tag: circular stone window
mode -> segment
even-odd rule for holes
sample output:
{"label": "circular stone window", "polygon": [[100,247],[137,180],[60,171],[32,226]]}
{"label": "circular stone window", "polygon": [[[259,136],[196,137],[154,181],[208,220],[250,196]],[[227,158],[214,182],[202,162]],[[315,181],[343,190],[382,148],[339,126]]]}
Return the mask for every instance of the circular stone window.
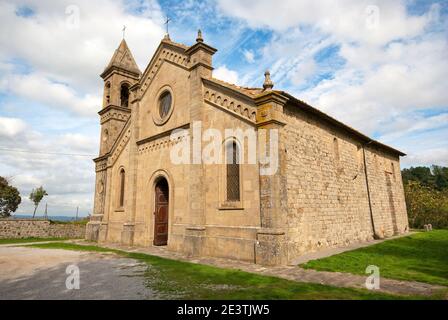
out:
{"label": "circular stone window", "polygon": [[155,104],[153,111],[153,118],[154,122],[158,125],[162,125],[166,123],[170,117],[173,111],[174,101],[173,92],[169,86],[164,86],[159,92],[156,99]]}

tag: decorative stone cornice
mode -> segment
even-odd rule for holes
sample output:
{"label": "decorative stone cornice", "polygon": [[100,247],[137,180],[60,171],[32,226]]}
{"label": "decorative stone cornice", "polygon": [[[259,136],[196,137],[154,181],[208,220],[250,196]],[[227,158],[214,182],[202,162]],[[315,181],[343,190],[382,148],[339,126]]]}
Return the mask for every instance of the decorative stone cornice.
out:
{"label": "decorative stone cornice", "polygon": [[116,141],[119,141],[118,144],[114,145],[113,149],[112,147],[110,158],[109,156],[108,161],[107,165],[108,167],[113,165],[116,161],[123,150],[126,146],[130,139],[131,135],[131,128],[129,125],[125,130],[123,135]]}
{"label": "decorative stone cornice", "polygon": [[176,140],[171,140],[171,134],[174,130],[179,129],[187,129],[191,126],[188,124],[182,126],[162,133],[145,139],[143,139],[137,142],[139,155],[167,148],[175,145],[183,141],[188,138],[188,135],[179,135]]}
{"label": "decorative stone cornice", "polygon": [[240,100],[218,91],[210,88],[205,88],[204,97],[204,101],[214,106],[229,112],[243,119],[252,123],[256,123],[256,117],[257,111],[255,107],[248,104]]}
{"label": "decorative stone cornice", "polygon": [[188,123],[172,129],[171,129],[155,135],[140,140],[135,143],[138,145],[142,145],[159,139],[166,136],[170,136],[173,131],[176,130],[182,129],[186,129],[190,128],[190,124]]}
{"label": "decorative stone cornice", "polygon": [[114,73],[117,73],[124,76],[137,80],[139,80],[141,74],[124,69],[120,67],[114,66],[112,66],[102,73],[100,76],[103,79],[110,78],[108,77]]}
{"label": "decorative stone cornice", "polygon": [[124,122],[126,122],[130,116],[131,112],[131,109],[122,107],[120,106],[113,105],[109,105],[97,113],[101,116],[100,123],[103,124],[108,121],[112,119]]}
{"label": "decorative stone cornice", "polygon": [[272,102],[275,103],[282,105],[286,104],[286,103],[289,99],[289,98],[276,91],[267,91],[263,93],[254,98],[255,104],[257,105],[261,105]]}
{"label": "decorative stone cornice", "polygon": [[95,171],[98,172],[102,171],[106,169],[107,169],[107,165],[108,155],[104,155],[106,156],[99,157],[95,159],[94,158],[95,166]]}
{"label": "decorative stone cornice", "polygon": [[199,50],[202,50],[206,52],[211,55],[212,55],[217,52],[217,49],[214,48],[208,45],[203,42],[197,42],[197,43],[186,50],[185,53],[190,56]]}

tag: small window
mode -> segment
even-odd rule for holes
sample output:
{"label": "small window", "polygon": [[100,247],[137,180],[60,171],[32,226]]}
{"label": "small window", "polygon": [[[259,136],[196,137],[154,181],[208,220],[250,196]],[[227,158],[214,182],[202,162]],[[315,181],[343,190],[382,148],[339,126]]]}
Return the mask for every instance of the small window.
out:
{"label": "small window", "polygon": [[171,109],[172,99],[171,93],[168,91],[166,91],[160,96],[159,101],[159,114],[161,119],[165,119],[169,114]]}
{"label": "small window", "polygon": [[334,138],[333,141],[333,149],[335,150],[333,150],[336,162],[337,161],[341,160],[340,159],[339,150],[339,143],[337,138]]}
{"label": "small window", "polygon": [[359,145],[357,147],[357,154],[358,168],[359,170],[363,169],[364,163],[364,154],[363,147]]}
{"label": "small window", "polygon": [[103,142],[107,142],[109,138],[109,134],[108,129],[105,129],[103,132]]}
{"label": "small window", "polygon": [[110,101],[110,94],[111,86],[110,82],[107,82],[105,86],[105,96],[106,106],[109,105]]}
{"label": "small window", "polygon": [[395,171],[394,163],[392,161],[391,164],[391,171],[394,181],[396,180]]}
{"label": "small window", "polygon": [[227,197],[227,201],[240,201],[240,178],[239,155],[239,151],[236,142],[232,142],[227,145],[226,152],[226,181]]}
{"label": "small window", "polygon": [[123,169],[121,169],[120,174],[120,187],[119,202],[119,206],[121,209],[124,205],[125,189],[125,170]]}
{"label": "small window", "polygon": [[121,107],[123,107],[128,108],[129,104],[129,86],[128,84],[124,84],[121,86],[120,95]]}

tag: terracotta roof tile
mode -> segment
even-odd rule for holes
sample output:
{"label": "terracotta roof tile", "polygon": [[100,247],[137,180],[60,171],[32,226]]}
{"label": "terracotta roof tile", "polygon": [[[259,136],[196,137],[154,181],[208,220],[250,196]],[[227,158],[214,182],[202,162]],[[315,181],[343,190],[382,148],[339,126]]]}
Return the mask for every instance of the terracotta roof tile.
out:
{"label": "terracotta roof tile", "polygon": [[244,94],[249,96],[254,97],[262,93],[264,89],[262,88],[255,88],[239,86],[220,80],[216,78],[210,78],[212,79],[208,79],[221,85],[237,91]]}

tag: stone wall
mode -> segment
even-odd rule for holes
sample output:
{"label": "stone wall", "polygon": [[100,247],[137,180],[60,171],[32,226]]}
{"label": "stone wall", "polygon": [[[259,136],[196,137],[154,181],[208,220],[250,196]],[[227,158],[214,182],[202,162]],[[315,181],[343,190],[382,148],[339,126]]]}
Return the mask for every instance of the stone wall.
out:
{"label": "stone wall", "polygon": [[50,224],[48,236],[49,234],[49,237],[62,238],[71,238],[76,239],[85,237],[86,226],[82,224]]}
{"label": "stone wall", "polygon": [[48,220],[26,219],[0,219],[0,239],[15,238],[28,238],[32,237],[37,238],[46,238],[50,237],[61,238],[84,238],[85,232],[85,226],[81,224],[62,224],[52,223]]}
{"label": "stone wall", "polygon": [[[285,110],[286,125],[282,133],[282,138],[285,143],[287,157],[286,166],[287,192],[282,200],[287,203],[288,255],[290,260],[304,253],[372,239],[374,234],[372,224],[364,165],[362,144],[351,136],[294,107],[288,106]],[[376,233],[383,237],[399,234],[407,231],[407,217],[403,193],[398,156],[365,147],[369,187]]]}

